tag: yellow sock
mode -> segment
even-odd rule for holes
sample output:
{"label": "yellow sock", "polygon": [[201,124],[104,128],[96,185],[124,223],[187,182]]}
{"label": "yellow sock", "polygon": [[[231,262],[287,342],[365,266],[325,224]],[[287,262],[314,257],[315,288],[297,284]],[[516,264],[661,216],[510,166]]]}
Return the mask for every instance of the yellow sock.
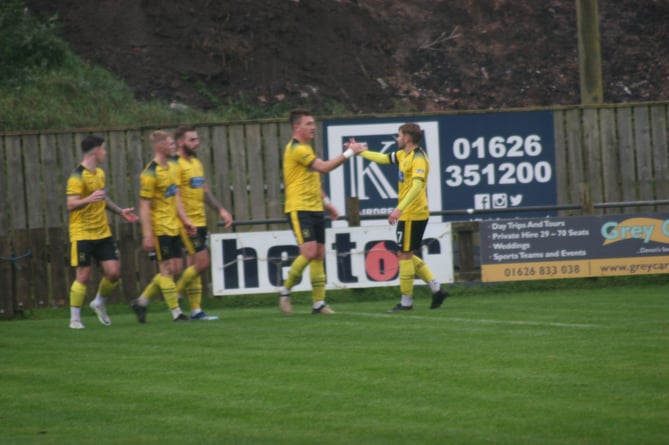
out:
{"label": "yellow sock", "polygon": [[176,284],[176,292],[179,294],[183,294],[185,290],[189,287],[189,285],[193,280],[199,276],[197,271],[194,266],[189,266],[184,270]]}
{"label": "yellow sock", "polygon": [[75,280],[72,285],[70,291],[70,307],[75,307],[79,308],[82,307],[85,299],[87,288],[86,286]]}
{"label": "yellow sock", "polygon": [[412,259],[413,261],[415,272],[418,277],[427,283],[436,278],[430,269],[418,256],[414,255]]}
{"label": "yellow sock", "polygon": [[148,300],[157,296],[160,292],[160,280],[161,274],[156,274],[141,294],[139,298],[144,298]]}
{"label": "yellow sock", "polygon": [[310,277],[312,289],[312,300],[315,304],[315,302],[324,301],[325,297],[325,283],[326,279],[325,274],[323,260],[313,260],[310,264]]}
{"label": "yellow sock", "polygon": [[301,278],[303,272],[309,263],[309,262],[303,255],[299,255],[292,263],[288,273],[288,276],[283,285],[283,286],[290,290],[294,285],[298,283]]}
{"label": "yellow sock", "polygon": [[189,285],[186,289],[186,291],[191,311],[201,309],[202,291],[201,277],[198,275],[196,279],[191,281]]}
{"label": "yellow sock", "polygon": [[400,278],[399,276],[400,286],[401,295],[412,296],[415,274],[414,262],[411,258],[407,260],[400,260],[399,262]]}
{"label": "yellow sock", "polygon": [[170,310],[176,309],[179,305],[178,302],[178,298],[176,290],[176,286],[174,282],[172,277],[160,275],[159,279],[160,285],[160,290],[162,293],[164,299],[168,306]]}
{"label": "yellow sock", "polygon": [[118,285],[119,281],[113,282],[109,281],[106,277],[103,277],[99,284],[98,290],[98,294],[102,297],[106,298],[115,290]]}

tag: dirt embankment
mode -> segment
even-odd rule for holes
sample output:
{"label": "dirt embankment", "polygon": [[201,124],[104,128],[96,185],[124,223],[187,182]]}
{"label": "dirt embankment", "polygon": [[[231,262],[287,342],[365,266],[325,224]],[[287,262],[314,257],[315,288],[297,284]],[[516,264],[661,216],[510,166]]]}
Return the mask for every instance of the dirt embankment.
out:
{"label": "dirt embankment", "polygon": [[[108,68],[126,81],[139,99],[160,98],[206,109],[240,97],[268,106],[288,99],[318,109],[331,100],[346,103],[356,112],[374,113],[393,110],[432,111],[455,109],[478,109],[576,104],[580,102],[575,0],[467,0],[459,2],[440,0],[235,0],[225,1],[131,0],[75,1],[28,0],[31,9],[42,16],[57,13],[63,25],[63,34],[78,54]],[[599,0],[605,102],[669,100],[669,0]]]}

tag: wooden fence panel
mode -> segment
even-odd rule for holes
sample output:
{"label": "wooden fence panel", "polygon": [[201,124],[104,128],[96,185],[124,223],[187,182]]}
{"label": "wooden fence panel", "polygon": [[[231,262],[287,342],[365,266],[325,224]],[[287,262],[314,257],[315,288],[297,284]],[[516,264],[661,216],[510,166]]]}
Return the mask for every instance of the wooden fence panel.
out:
{"label": "wooden fence panel", "polygon": [[[267,212],[266,211],[265,193],[266,181],[264,175],[265,171],[264,162],[266,159],[262,145],[261,131],[259,124],[250,124],[245,126],[246,134],[246,141],[248,165],[248,176],[249,190],[247,198],[250,205],[250,215],[252,220],[259,220],[266,219]],[[250,230],[262,230],[267,229],[265,225],[250,226]]]}
{"label": "wooden fence panel", "polygon": [[5,163],[5,155],[7,150],[5,146],[5,138],[0,136],[0,282],[4,288],[4,292],[0,292],[0,318],[11,318],[13,315],[13,298],[14,294],[13,289],[14,284],[13,279],[13,268],[11,260],[12,249],[10,245],[11,241],[9,236],[8,199],[7,175],[4,167]]}
{"label": "wooden fence panel", "polygon": [[[274,123],[264,124],[263,131],[263,141],[264,151],[266,159],[265,164],[265,178],[267,202],[268,218],[273,219],[283,217],[283,196],[281,192],[282,176],[282,147],[278,138],[278,125]],[[284,227],[272,223],[269,227],[270,230],[277,230]]]}
{"label": "wooden fence panel", "polygon": [[[231,190],[231,168],[229,159],[229,147],[227,133],[228,126],[219,125],[212,128],[212,162],[216,167],[209,179],[215,196],[227,210],[231,212],[233,219],[240,219],[233,208],[233,204]],[[217,227],[213,232],[218,232],[221,227]]]}
{"label": "wooden fence panel", "polygon": [[[62,218],[64,211],[65,202],[63,181],[67,179],[62,178],[64,173],[58,163],[58,153],[56,137],[52,134],[45,134],[40,136],[41,155],[44,186],[46,192],[45,215],[45,224],[47,228],[60,227],[64,227],[66,222]],[[62,190],[64,193],[57,193]],[[58,199],[59,194],[62,198]]]}
{"label": "wooden fence panel", "polygon": [[633,112],[634,124],[634,147],[636,162],[636,181],[638,185],[638,198],[642,200],[651,200],[653,197],[653,178],[652,155],[652,150],[650,138],[649,119],[649,111],[647,107],[636,107]]}
{"label": "wooden fence panel", "polygon": [[[292,128],[289,123],[285,122],[279,122],[279,144],[280,156],[279,154],[280,166],[279,170],[280,172],[280,180],[277,186],[280,187],[281,197],[281,204],[283,207],[283,203],[285,195],[283,180],[283,154],[286,146],[290,141],[292,137]],[[289,230],[289,226],[286,219],[286,223],[283,225],[282,229]],[[285,214],[282,207],[281,212],[281,216],[285,218]],[[339,209],[340,213],[344,213],[345,209]],[[317,136],[316,139],[320,139]]]}
{"label": "wooden fence panel", "polygon": [[566,120],[567,142],[566,146],[567,150],[568,179],[567,190],[568,201],[571,203],[580,203],[580,186],[585,182],[584,167],[584,163],[585,156],[582,143],[581,122],[581,112],[578,108],[573,110],[568,110],[565,114]]}
{"label": "wooden fence panel", "polygon": [[[128,151],[125,145],[125,134],[120,131],[111,131],[106,138],[108,155],[106,165],[99,166],[106,172],[106,189],[108,197],[121,208],[130,207],[135,207],[132,205],[128,205],[129,189],[129,181],[126,158]],[[119,225],[125,223],[122,218],[112,212],[107,212],[109,221],[114,233],[118,232]]]}
{"label": "wooden fence panel", "polygon": [[[602,159],[600,143],[598,119],[598,109],[590,109],[583,110],[583,147],[585,151],[586,165],[586,177],[589,185],[590,197],[592,202],[603,202],[602,169]],[[602,213],[599,209],[595,213]]]}
{"label": "wooden fence panel", "polygon": [[47,307],[50,297],[49,269],[43,266],[49,261],[48,244],[44,218],[44,208],[51,192],[43,188],[45,177],[50,173],[42,170],[41,157],[38,134],[24,135],[22,142],[25,184],[27,218],[29,229],[29,249],[33,254],[25,261],[31,265],[25,269],[30,272],[28,278],[35,297],[33,303],[39,307]]}
{"label": "wooden fence panel", "polygon": [[70,174],[80,161],[79,158],[74,156],[75,149],[74,146],[74,141],[71,133],[63,133],[57,135],[57,140],[58,152],[63,173],[61,179],[62,188],[58,191],[62,191],[56,199],[63,201],[62,213],[62,219],[67,226],[69,220],[69,216],[64,203],[66,199],[65,190],[67,180]]}
{"label": "wooden fence panel", "polygon": [[[242,220],[250,220],[250,213],[247,196],[247,163],[246,148],[244,144],[244,127],[240,124],[229,129],[229,137],[231,157],[230,164],[232,168],[231,170],[233,190],[234,213],[237,219]],[[248,227],[239,229],[243,231],[249,231]]]}
{"label": "wooden fence panel", "polygon": [[[628,108],[620,108],[616,115],[616,124],[618,131],[618,148],[620,155],[620,175],[623,201],[633,201],[639,199],[637,191],[635,165],[634,146],[634,133],[632,119],[632,111]],[[632,212],[638,212],[640,208],[629,208],[625,211]]]}
{"label": "wooden fence panel", "polygon": [[150,154],[144,155],[142,134],[140,131],[132,130],[126,133],[126,145],[128,152],[126,158],[127,163],[128,185],[128,198],[127,205],[135,208],[136,212],[139,213],[140,175],[151,156]]}
{"label": "wooden fence panel", "polygon": [[[655,199],[669,199],[669,142],[668,123],[669,117],[667,113],[669,111],[667,106],[661,105],[655,105],[650,108],[651,118],[651,123],[653,155],[653,175],[655,179]],[[657,206],[657,211],[665,211],[669,210],[669,206]]]}
{"label": "wooden fence panel", "polygon": [[[54,307],[65,306],[68,302],[69,290],[71,285],[70,276],[75,277],[69,266],[69,248],[68,223],[66,201],[66,183],[70,173],[74,166],[69,163],[64,166],[62,152],[57,135],[53,134],[46,134],[41,136],[40,143],[42,151],[45,188],[47,192],[45,221],[47,229],[48,257],[48,274],[50,287],[49,294],[49,306]],[[68,159],[72,159],[70,146],[68,146]]]}
{"label": "wooden fence panel", "polygon": [[44,213],[43,209],[47,198],[42,187],[43,181],[43,176],[41,166],[41,157],[37,135],[32,134],[24,136],[22,145],[25,181],[26,205],[28,224],[29,227],[34,228],[44,227]]}
{"label": "wooden fence panel", "polygon": [[[603,193],[602,200],[605,202],[615,202],[621,200],[620,180],[618,172],[620,171],[619,164],[620,161],[615,131],[615,110],[611,109],[601,109],[599,114],[601,146],[602,150],[602,167]],[[611,214],[618,213],[618,209],[606,209],[605,213]]]}
{"label": "wooden fence panel", "polygon": [[[6,141],[6,156],[7,160],[9,209],[10,211],[9,226],[12,233],[12,245],[15,256],[22,256],[32,252],[31,238],[28,232],[28,218],[26,204],[26,193],[28,178],[25,178],[22,151],[22,141],[20,136],[7,136]],[[15,289],[14,300],[16,304],[13,311],[20,312],[33,308],[32,289],[32,258],[28,256],[18,263],[21,269],[15,269],[14,281]]]}
{"label": "wooden fence panel", "polygon": [[199,126],[195,128],[198,133],[200,144],[197,155],[203,165],[205,176],[208,180],[212,176],[213,172],[216,168],[216,165],[212,161],[212,157],[214,148],[212,147],[211,130],[211,126]]}
{"label": "wooden fence panel", "polygon": [[8,150],[5,145],[5,137],[0,137],[0,237],[6,236],[9,232],[8,202],[9,198],[8,191],[8,174],[7,170],[4,166],[6,165],[6,154]]}
{"label": "wooden fence panel", "polygon": [[10,214],[9,225],[11,229],[24,229],[28,227],[27,212],[25,204],[26,179],[24,175],[22,156],[21,136],[8,136],[6,139],[6,150],[8,181],[8,207]]}

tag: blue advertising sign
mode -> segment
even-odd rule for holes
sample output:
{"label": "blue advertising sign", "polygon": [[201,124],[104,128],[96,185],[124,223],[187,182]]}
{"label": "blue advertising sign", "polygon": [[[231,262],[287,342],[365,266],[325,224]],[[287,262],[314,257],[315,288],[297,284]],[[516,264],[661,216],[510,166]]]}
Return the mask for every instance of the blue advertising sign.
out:
{"label": "blue advertising sign", "polygon": [[[557,201],[552,113],[548,111],[437,116],[410,118],[324,121],[324,155],[327,160],[342,152],[344,143],[351,137],[368,144],[370,150],[388,153],[397,150],[396,137],[399,126],[407,122],[414,122],[420,125],[424,136],[420,144],[426,149],[430,162],[427,189],[430,211],[476,209],[476,218],[498,218],[500,214],[492,213],[486,214],[484,210],[518,207],[555,205]],[[385,218],[397,204],[398,169],[396,165],[380,165],[354,156],[342,167],[331,172],[326,180],[333,203],[343,212],[347,196],[359,197],[361,216]],[[469,214],[432,218],[447,221],[472,219]],[[518,214],[508,213],[504,216],[547,216],[552,212],[543,212],[539,215],[519,211]]]}
{"label": "blue advertising sign", "polygon": [[[475,209],[478,218],[499,218],[499,214],[485,214],[485,209],[504,209],[518,207],[557,205],[554,137],[552,111],[535,112],[498,113],[490,114],[449,116],[440,121],[442,138],[441,143],[442,178],[445,190],[442,205],[442,210]],[[557,212],[520,212],[515,213],[505,213],[505,217],[552,216]],[[447,219],[469,219],[465,216]]]}

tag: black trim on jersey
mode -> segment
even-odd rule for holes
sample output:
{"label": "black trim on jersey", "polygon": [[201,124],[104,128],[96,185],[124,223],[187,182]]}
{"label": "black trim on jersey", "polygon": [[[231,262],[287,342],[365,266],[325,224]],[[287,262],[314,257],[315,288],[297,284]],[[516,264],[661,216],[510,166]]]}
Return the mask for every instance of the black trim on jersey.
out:
{"label": "black trim on jersey", "polygon": [[426,159],[429,159],[426,152],[424,148],[420,146],[417,146],[414,150],[414,152],[418,154],[422,157]]}
{"label": "black trim on jersey", "polygon": [[147,165],[146,170],[147,172],[151,172],[155,174],[157,168],[159,164],[154,160],[153,160]]}
{"label": "black trim on jersey", "polygon": [[83,173],[85,169],[86,168],[82,165],[84,164],[79,164],[73,171],[73,175],[83,176]]}

